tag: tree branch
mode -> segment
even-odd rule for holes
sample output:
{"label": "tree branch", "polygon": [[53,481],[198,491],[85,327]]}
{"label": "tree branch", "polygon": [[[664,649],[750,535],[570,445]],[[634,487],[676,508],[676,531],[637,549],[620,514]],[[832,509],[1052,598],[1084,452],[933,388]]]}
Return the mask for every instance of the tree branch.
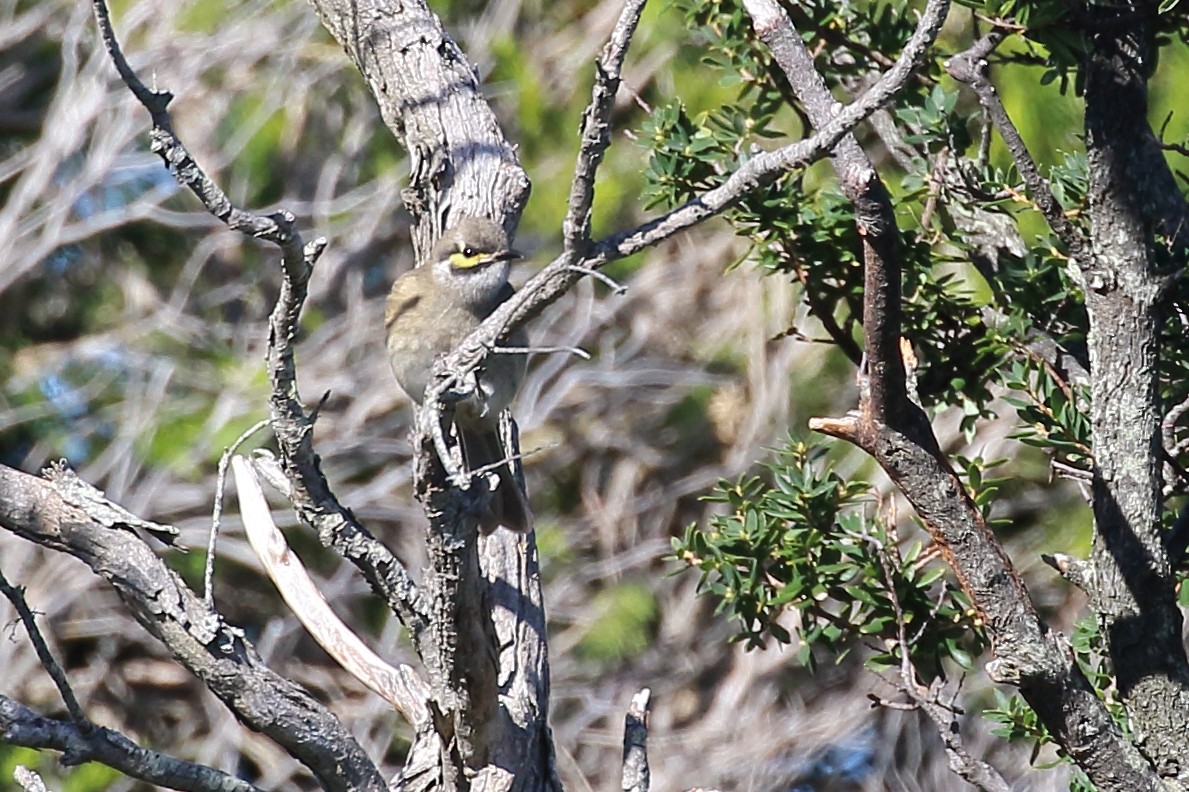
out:
{"label": "tree branch", "polygon": [[[493,790],[511,787],[559,789],[547,722],[549,678],[545,623],[534,536],[522,537],[503,531],[477,539],[472,516],[478,487],[466,489],[453,467],[437,398],[421,414],[415,446],[415,484],[431,521],[426,543],[430,559],[419,605],[426,618],[416,638],[434,700],[435,727],[452,753],[448,756],[411,755],[402,777],[412,784],[470,785]],[[463,216],[500,217],[511,232],[529,193],[529,182],[481,93],[475,71],[423,2],[411,0],[396,5],[378,0],[314,0],[323,22],[362,72],[385,120],[412,157],[411,184],[403,196],[414,220],[414,249],[420,262],[444,229]],[[504,417],[510,458],[519,457],[514,421]],[[488,344],[477,352],[480,357],[497,344]]]}
{"label": "tree branch", "polygon": [[581,128],[581,145],[572,182],[567,214],[563,226],[565,251],[581,256],[590,239],[595,174],[611,141],[610,116],[620,82],[622,65],[646,0],[628,0],[596,65],[596,72],[591,101],[584,113]]}
{"label": "tree branch", "polygon": [[243,457],[235,456],[231,460],[245,532],[256,555],[288,606],[302,624],[337,663],[376,694],[393,705],[411,725],[418,728],[428,721],[428,693],[423,682],[412,669],[405,665],[395,668],[380,658],[352,631],[339,619],[313,582],[301,561],[290,549],[283,535],[273,521],[255,472]]}
{"label": "tree branch", "polygon": [[[472,517],[468,526],[458,521],[470,511],[458,488],[449,486],[450,470],[427,460],[428,453],[448,466],[449,455],[434,447],[444,445],[441,418],[446,394],[469,380],[492,346],[497,346],[516,328],[557,299],[582,277],[583,270],[592,270],[658,242],[727,208],[745,193],[771,181],[788,168],[803,166],[827,153],[851,127],[898,92],[913,73],[943,23],[948,0],[934,0],[927,7],[920,25],[894,66],[863,97],[839,113],[821,132],[809,139],[754,157],[728,178],[724,184],[651,223],[600,242],[582,251],[569,247],[483,323],[480,328],[434,367],[436,376],[425,392],[418,425],[431,436],[422,439],[418,465],[419,493],[431,517],[430,549],[436,580],[425,581],[437,610],[460,614],[465,620],[478,611],[468,606],[482,602],[482,594],[470,591],[466,581],[474,568],[465,554],[474,532]],[[443,658],[441,670],[453,668],[452,662],[464,658],[471,668],[454,676],[459,682],[473,686],[465,696],[456,686],[448,703],[465,709],[478,703],[476,684],[487,678],[485,654],[480,650],[486,626],[480,622],[434,638],[434,645]],[[582,159],[570,194],[576,202],[569,209],[579,236],[592,190],[601,133],[592,130]],[[585,117],[596,127],[606,94],[597,87]],[[630,3],[615,30],[629,31],[637,7]],[[430,669],[430,685],[438,695],[440,674]],[[454,640],[472,644],[476,649],[464,653]],[[469,748],[481,759],[482,738]],[[620,58],[614,45],[608,46],[615,62]],[[491,539],[508,542],[499,531]]]}
{"label": "tree branch", "polygon": [[85,715],[61,667],[54,658],[38,628],[33,613],[26,602],[22,588],[13,587],[0,571],[0,593],[4,594],[13,605],[33,645],[40,662],[53,681],[61,696],[71,718],[76,724],[87,724],[89,719]]}
{"label": "tree branch", "polygon": [[513,232],[529,194],[529,181],[480,90],[477,72],[423,0],[394,3],[383,0],[312,0],[322,22],[362,73],[388,127],[412,157],[410,186],[404,192],[404,201],[414,220],[414,247],[417,261],[422,261],[443,231],[464,216],[482,216],[504,220],[505,229]]}
{"label": "tree branch", "polygon": [[1084,263],[1087,255],[1086,240],[1065,215],[1064,210],[1057,201],[1048,183],[1040,173],[1025,143],[1014,125],[987,74],[987,58],[1004,38],[1004,32],[995,28],[965,51],[951,57],[945,65],[947,72],[955,79],[971,87],[1005,144],[1032,198],[1051,228],[1077,262]]}
{"label": "tree branch", "polygon": [[914,507],[986,625],[996,659],[986,670],[994,681],[1016,685],[1048,729],[1100,788],[1124,790],[1158,790],[1163,788],[1155,773],[1120,729],[1074,661],[1069,643],[1043,623],[1002,547],[941,451],[920,446],[914,439],[890,427],[849,416],[842,419],[811,419],[809,428],[850,441],[872,455]]}
{"label": "tree branch", "polygon": [[900,656],[898,687],[910,700],[914,707],[924,712],[934,724],[942,741],[951,770],[957,775],[985,792],[1010,792],[1010,786],[995,767],[984,761],[974,757],[968,752],[962,739],[956,713],[952,701],[942,702],[945,679],[939,675],[927,688],[919,680],[912,659],[912,646],[907,634],[906,620],[895,583],[902,577],[902,564],[895,549],[890,549],[873,537],[865,535],[867,542],[873,546],[887,581],[886,591],[895,615]]}
{"label": "tree branch", "polygon": [[132,532],[102,522],[117,506],[107,503],[94,506],[100,516],[77,504],[71,494],[84,485],[70,471],[61,468],[49,471],[50,482],[0,465],[0,525],[20,537],[79,558],[113,587],[138,622],[168,649],[175,659],[203,682],[246,725],[269,736],[313,772],[325,789],[344,792],[387,789],[379,771],[339,721],[304,690],[266,667],[243,634],[225,624],[219,614],[211,610]]}
{"label": "tree branch", "polygon": [[[420,415],[421,428],[441,437],[440,420],[444,395],[470,378],[490,348],[503,342],[512,330],[540,312],[581,278],[584,271],[597,270],[609,262],[634,253],[726,209],[748,191],[769,183],[790,168],[802,167],[826,154],[848,130],[901,90],[928,49],[940,29],[948,4],[947,0],[932,0],[926,8],[920,24],[894,65],[865,95],[844,109],[811,138],[753,157],[717,187],[654,221],[606,239],[582,250],[567,248],[520,291],[493,313],[474,334],[435,367],[436,377],[427,389]],[[421,477],[425,483],[422,495],[436,527],[467,511],[458,501],[440,496],[448,488],[442,478]],[[592,190],[595,173],[593,157],[589,167],[580,165],[571,194],[577,202],[570,207],[570,217],[581,218]],[[431,531],[431,542],[447,541],[461,550],[467,547],[468,533],[456,526]],[[454,587],[454,580],[448,577],[438,592],[455,604],[465,592]],[[605,95],[597,88],[585,118],[598,120],[599,105]],[[629,5],[617,31],[629,26],[635,6]],[[535,577],[535,553],[530,544],[527,574]],[[471,565],[456,559],[453,569],[465,575]],[[469,663],[484,663],[482,652],[468,654]],[[460,631],[459,636],[481,636],[479,628]],[[500,531],[485,541],[509,542]],[[447,471],[425,467],[423,473],[442,475]],[[423,444],[421,456],[432,450],[433,442]],[[591,134],[589,140],[601,139],[599,134]],[[587,149],[592,152],[598,147],[592,142]]]}
{"label": "tree branch", "polygon": [[[900,334],[899,305],[900,263],[894,252],[884,249],[865,257],[864,324],[869,387],[861,397],[861,413],[841,419],[812,419],[809,428],[848,440],[871,454],[915,507],[987,625],[997,660],[990,670],[998,680],[1016,683],[1049,729],[1099,785],[1125,777],[1133,789],[1156,789],[1159,782],[1130,742],[1124,736],[1074,662],[1069,646],[1043,624],[1003,549],[940,450],[923,412],[908,400],[898,350]],[[804,74],[813,64],[796,46],[790,24],[772,5],[756,1],[762,14],[756,21],[757,31],[786,47],[787,67],[818,115],[824,115],[832,105],[820,89],[820,79]]]}
{"label": "tree branch", "polygon": [[625,719],[621,789],[625,792],[649,792],[650,784],[650,772],[647,755],[648,715],[651,692],[649,688],[644,688],[632,697]]}
{"label": "tree branch", "polygon": [[1117,686],[1137,743],[1162,776],[1189,782],[1189,665],[1182,636],[1183,618],[1176,601],[1176,581],[1165,546],[1162,522],[1161,335],[1166,322],[1169,271],[1183,269],[1183,227],[1169,227],[1169,205],[1184,205],[1148,120],[1147,80],[1155,52],[1155,10],[1138,1],[1108,8],[1088,7],[1096,26],[1084,70],[1086,147],[1089,173],[1090,258],[1082,261],[1089,329],[1087,342],[1092,366],[1090,421],[1095,466],[1092,485],[1095,532],[1091,554],[1096,596],[1091,601],[1105,636]]}
{"label": "tree branch", "polygon": [[12,586],[0,572],[0,590],[12,603],[27,632],[41,663],[54,682],[71,718],[70,723],[42,717],[20,703],[0,695],[0,742],[31,748],[56,750],[63,753],[62,762],[69,766],[92,761],[99,762],[134,778],[175,789],[203,792],[249,792],[257,787],[216,769],[184,761],[137,746],[122,734],[96,725],[86,716],[73,692],[63,670],[52,655],[21,589]]}
{"label": "tree branch", "polygon": [[127,64],[113,31],[104,0],[92,0],[103,42],[124,82],[150,113],[152,150],[161,156],[179,183],[189,188],[210,212],[234,230],[275,244],[281,249],[284,278],[276,307],[270,317],[268,368],[272,388],[270,401],[273,423],[286,473],[293,483],[288,492],[300,517],[318,532],[320,539],[354,563],[379,595],[385,599],[415,636],[425,625],[416,588],[404,568],[384,545],[373,538],[336,499],[320,470],[320,462],[312,447],[313,418],[307,417],[298,396],[292,343],[313,266],[327,243],[321,238],[305,245],[290,213],[282,209],[265,217],[236,208],[218,186],[203,172],[173,132],[167,107],[173,95],[147,89]]}
{"label": "tree branch", "polygon": [[[863,328],[866,336],[865,356],[870,394],[862,404],[882,420],[902,411],[905,372],[899,351],[899,336],[885,331],[885,325],[899,328],[901,299],[899,233],[890,197],[871,161],[859,145],[851,131],[836,144],[831,161],[843,192],[853,204],[865,265]],[[833,97],[825,81],[814,66],[813,57],[787,13],[773,0],[744,0],[744,5],[751,17],[756,34],[767,46],[814,127],[821,129],[829,123],[841,106]]]}
{"label": "tree branch", "polygon": [[68,767],[97,761],[132,778],[159,786],[190,792],[261,792],[256,786],[217,769],[188,762],[140,747],[123,735],[85,720],[70,722],[43,717],[22,704],[0,694],[0,742],[40,750],[54,750],[62,753],[61,762]]}
{"label": "tree branch", "polygon": [[[500,307],[445,362],[446,381],[440,380],[426,392],[439,396],[451,387],[450,380],[465,381],[465,375],[479,364],[485,348],[496,344],[561,297],[583,274],[657,244],[728,209],[744,195],[774,181],[781,173],[805,167],[828,154],[851,129],[901,91],[925,56],[943,23],[949,6],[948,0],[929,0],[918,26],[893,65],[859,99],[839,110],[833,118],[809,138],[755,155],[724,180],[721,185],[638,227],[609,236],[595,243],[581,260],[565,251],[529,280],[525,287]],[[575,187],[570,194],[581,193],[582,187]]]}

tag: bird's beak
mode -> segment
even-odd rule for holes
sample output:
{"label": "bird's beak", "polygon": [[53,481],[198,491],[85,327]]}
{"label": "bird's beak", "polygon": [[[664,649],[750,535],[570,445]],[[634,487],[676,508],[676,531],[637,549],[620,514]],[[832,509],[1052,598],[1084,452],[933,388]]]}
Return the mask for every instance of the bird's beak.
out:
{"label": "bird's beak", "polygon": [[487,259],[487,263],[493,263],[505,261],[511,261],[518,260],[523,258],[523,254],[513,249],[508,249],[490,255]]}

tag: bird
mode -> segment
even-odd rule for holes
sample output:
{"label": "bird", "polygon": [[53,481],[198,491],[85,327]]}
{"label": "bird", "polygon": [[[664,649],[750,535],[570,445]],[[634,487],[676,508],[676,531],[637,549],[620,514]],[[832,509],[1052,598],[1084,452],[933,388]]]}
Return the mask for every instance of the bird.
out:
{"label": "bird", "polygon": [[[523,257],[511,247],[503,227],[484,217],[466,217],[447,229],[432,249],[426,262],[396,278],[387,299],[385,315],[386,349],[397,382],[412,401],[421,405],[436,359],[451,352],[499,306],[516,292],[508,280],[512,261]],[[490,353],[476,374],[479,393],[456,404],[454,418],[467,471],[493,470],[498,480],[487,511],[479,517],[479,530],[488,535],[501,526],[522,534],[532,529],[531,512],[499,435],[499,415],[510,405],[524,378],[527,360],[524,353]],[[527,335],[521,327],[508,338],[512,347],[527,347]]]}

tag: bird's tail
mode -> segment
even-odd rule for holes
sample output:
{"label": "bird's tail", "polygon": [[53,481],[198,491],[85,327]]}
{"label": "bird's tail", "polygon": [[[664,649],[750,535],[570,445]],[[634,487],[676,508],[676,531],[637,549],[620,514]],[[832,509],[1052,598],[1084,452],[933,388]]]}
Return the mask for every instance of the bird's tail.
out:
{"label": "bird's tail", "polygon": [[516,532],[525,533],[532,529],[532,518],[525,495],[513,471],[512,463],[505,451],[498,432],[493,430],[475,431],[460,428],[460,436],[465,464],[470,472],[488,468],[497,474],[498,480],[488,511],[480,517],[480,530],[488,535],[501,526]]}

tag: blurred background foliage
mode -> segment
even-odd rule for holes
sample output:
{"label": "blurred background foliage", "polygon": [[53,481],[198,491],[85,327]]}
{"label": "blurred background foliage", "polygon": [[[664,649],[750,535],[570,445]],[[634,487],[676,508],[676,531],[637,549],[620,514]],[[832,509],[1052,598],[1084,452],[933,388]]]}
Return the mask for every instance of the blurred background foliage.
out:
{"label": "blurred background foliage", "polygon": [[[625,297],[588,281],[533,324],[534,339],[588,349],[591,361],[537,355],[517,406],[549,604],[558,767],[570,789],[608,786],[618,774],[623,708],[640,685],[653,687],[652,760],[657,789],[954,789],[933,729],[914,713],[870,708],[866,694],[895,695],[875,672],[896,658],[889,590],[905,611],[946,616],[911,649],[930,674],[985,663],[978,625],[910,515],[867,460],[846,447],[817,445],[804,427],[809,416],[840,414],[856,404],[860,255],[851,213],[824,161],[749,198],[726,216],[610,270],[630,288]],[[219,454],[265,413],[264,322],[279,284],[274,253],[226,231],[177,188],[147,147],[147,121],[100,52],[87,4],[62,0],[0,2],[0,412],[0,461],[31,472],[60,457],[136,514],[180,526],[186,546],[205,547]],[[116,28],[135,67],[175,93],[175,126],[193,153],[239,205],[290,208],[308,233],[331,241],[314,275],[298,347],[299,383],[308,404],[331,392],[317,429],[317,447],[337,494],[416,570],[423,519],[410,494],[409,410],[382,356],[382,301],[391,279],[413,264],[399,195],[408,167],[360,80],[306,5],[259,0],[114,1]],[[1076,487],[1050,476],[1047,454],[1084,466],[1084,395],[1066,391],[1019,346],[1038,325],[1075,348],[1085,327],[1079,296],[997,139],[983,140],[976,102],[942,72],[943,59],[970,44],[972,10],[956,6],[932,61],[899,103],[856,130],[896,200],[906,259],[906,326],[917,358],[916,389],[1048,618],[1070,631],[1083,603],[1038,560],[1040,551],[1085,551],[1090,520]],[[806,126],[733,1],[654,0],[644,12],[614,114],[615,142],[599,175],[595,235],[622,229],[717,182],[753,150],[805,134]],[[256,777],[263,787],[307,788],[310,779],[262,737],[241,731],[204,690],[178,670],[77,562],[0,535],[4,574],[25,586],[92,717],[161,750]],[[620,9],[611,0],[452,0],[432,4],[473,61],[534,185],[517,242],[539,265],[555,252],[595,58]],[[323,697],[389,771],[400,765],[409,735],[390,711],[336,669],[300,629],[261,575],[231,512],[220,547],[216,602],[276,667]],[[1078,99],[1042,37],[1009,39],[992,75],[1009,111],[1076,223],[1085,188]],[[853,95],[894,56],[911,29],[913,2],[866,0],[789,6],[837,96]],[[277,517],[341,614],[392,660],[412,660],[399,626],[277,501]],[[1028,789],[1065,788],[1068,768],[1026,771],[1033,745],[997,741],[990,719],[1026,736],[1026,717],[978,686],[971,692],[968,745]],[[1152,81],[1153,121],[1173,143],[1186,139],[1186,47],[1170,41]],[[50,714],[61,708],[25,641],[0,641],[3,690]],[[98,768],[56,772],[44,756],[39,765],[63,790],[134,788]],[[204,553],[170,553],[171,565],[197,586]],[[0,770],[35,759],[0,747]],[[969,168],[939,170],[942,155],[967,157]],[[893,575],[869,549],[894,548]]]}

